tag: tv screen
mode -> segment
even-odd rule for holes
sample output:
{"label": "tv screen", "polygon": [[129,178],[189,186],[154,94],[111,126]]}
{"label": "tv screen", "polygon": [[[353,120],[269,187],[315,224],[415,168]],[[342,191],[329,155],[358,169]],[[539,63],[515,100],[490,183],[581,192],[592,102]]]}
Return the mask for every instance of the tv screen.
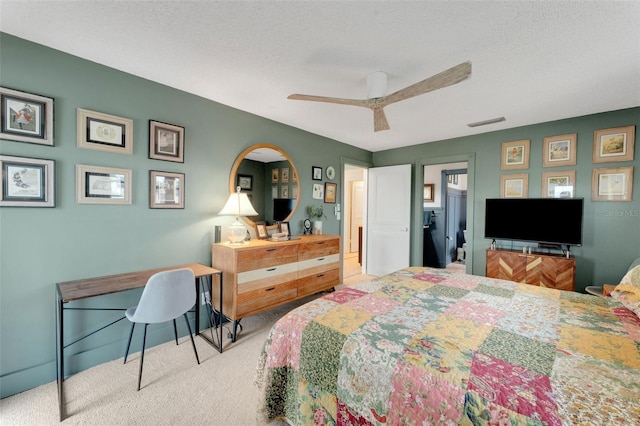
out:
{"label": "tv screen", "polygon": [[508,240],[527,241],[550,244],[573,245],[582,245],[583,198],[528,198],[526,199],[487,199],[485,215],[485,238]]}
{"label": "tv screen", "polygon": [[274,221],[284,221],[291,212],[294,206],[295,199],[273,199],[273,217]]}

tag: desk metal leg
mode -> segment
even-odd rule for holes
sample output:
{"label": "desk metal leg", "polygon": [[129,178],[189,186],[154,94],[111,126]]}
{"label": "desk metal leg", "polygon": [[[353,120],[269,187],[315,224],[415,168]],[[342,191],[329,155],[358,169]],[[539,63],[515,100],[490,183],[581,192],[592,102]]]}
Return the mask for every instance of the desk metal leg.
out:
{"label": "desk metal leg", "polygon": [[[216,343],[211,337],[211,339],[204,333],[200,333],[200,300],[196,300],[196,333],[221,353],[223,352],[222,343],[223,342],[222,337],[223,332],[222,321],[224,317],[222,311],[222,292],[223,288],[222,279],[222,273],[217,274],[219,279],[219,306],[218,315],[219,321],[214,321],[218,342]],[[204,277],[200,277],[197,286],[197,298],[200,299],[200,296],[206,289],[204,281]],[[211,276],[211,286],[210,290],[212,290],[213,282],[213,276]],[[212,328],[212,324],[208,325]]]}
{"label": "desk metal leg", "polygon": [[64,349],[63,330],[64,332],[63,314],[64,310],[63,305],[63,301],[58,287],[56,287],[56,369],[59,406],[59,413],[60,421],[65,420],[65,409],[64,407],[65,403],[63,381],[64,383]]}

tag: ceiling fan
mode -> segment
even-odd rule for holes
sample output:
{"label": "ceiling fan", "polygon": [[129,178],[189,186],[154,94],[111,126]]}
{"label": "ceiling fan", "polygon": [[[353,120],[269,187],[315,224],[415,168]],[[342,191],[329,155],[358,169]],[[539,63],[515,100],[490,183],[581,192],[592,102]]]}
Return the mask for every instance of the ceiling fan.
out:
{"label": "ceiling fan", "polygon": [[470,77],[471,73],[471,62],[467,61],[393,93],[385,96],[387,79],[386,73],[378,72],[370,74],[367,80],[369,99],[350,99],[298,94],[291,94],[287,99],[314,101],[356,106],[370,108],[374,114],[374,132],[390,129],[383,108],[391,104],[439,89],[456,84]]}

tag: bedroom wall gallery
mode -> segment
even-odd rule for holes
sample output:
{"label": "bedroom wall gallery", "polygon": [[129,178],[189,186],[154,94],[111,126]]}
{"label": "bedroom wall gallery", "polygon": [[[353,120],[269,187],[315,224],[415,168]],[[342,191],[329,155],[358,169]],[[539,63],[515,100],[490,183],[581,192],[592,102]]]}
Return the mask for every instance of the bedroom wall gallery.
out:
{"label": "bedroom wall gallery", "polygon": [[[547,188],[544,177],[550,172],[563,171],[575,177],[574,197],[584,198],[583,243],[581,247],[570,247],[576,259],[576,291],[583,292],[586,286],[618,282],[630,264],[640,253],[640,159],[637,152],[632,160],[627,157],[603,164],[594,159],[594,140],[601,129],[635,127],[635,151],[639,148],[640,107],[567,119],[424,144],[373,154],[374,164],[378,166],[411,163],[416,164],[415,185],[422,185],[421,166],[471,159],[469,165],[468,212],[472,211],[467,220],[467,234],[472,236],[472,252],[473,274],[484,275],[486,259],[485,253],[491,242],[484,238],[484,212],[486,198],[501,198],[501,182],[505,175],[526,175],[528,197],[542,197]],[[627,196],[631,200],[601,200],[594,196],[593,175],[604,167],[614,170],[633,170],[633,178]],[[575,134],[576,138],[575,165],[556,167],[545,166],[544,155],[544,139],[554,135]],[[501,153],[504,142],[529,140],[528,166],[515,170],[501,170]],[[550,221],[563,221],[563,212],[534,212],[532,217],[522,217],[522,225],[526,226],[528,220]],[[412,243],[412,254],[420,253],[419,241],[415,237]],[[415,215],[422,214],[419,205]],[[416,265],[421,259],[413,259]]]}
{"label": "bedroom wall gallery", "polygon": [[[633,197],[631,202],[591,202],[592,146],[593,130],[640,124],[640,108],[581,117],[377,153],[369,152],[261,118],[140,78],[0,33],[0,86],[54,98],[54,146],[1,139],[0,148],[2,155],[55,161],[55,206],[46,208],[0,207],[0,397],[4,397],[55,380],[55,323],[54,286],[57,282],[191,262],[209,264],[213,225],[229,220],[215,217],[227,198],[230,168],[240,152],[257,143],[274,143],[286,151],[297,165],[301,182],[311,183],[312,165],[339,165],[343,159],[380,166],[454,157],[474,158],[469,169],[475,215],[468,219],[474,240],[473,273],[484,274],[484,250],[490,244],[482,238],[484,198],[499,196],[501,143],[530,138],[529,195],[541,192],[542,138],[577,131],[576,196],[585,198],[584,246],[573,250],[577,259],[578,287],[615,281],[640,251],[640,172],[634,173]],[[80,148],[76,144],[76,116],[78,108],[107,113],[133,120],[133,147],[131,155]],[[131,205],[76,204],[76,164],[131,170]],[[77,353],[66,361],[73,373],[123,356],[128,330],[125,324],[97,334],[78,344]],[[184,127],[184,162],[162,161],[149,157],[149,119]],[[185,175],[184,209],[149,209],[149,172],[153,170]],[[133,306],[139,298],[139,292],[109,297],[101,305]],[[78,313],[67,322],[72,330],[91,327],[97,318]],[[172,339],[172,331],[169,327],[152,332],[150,345]],[[325,233],[339,234],[341,224],[330,214],[322,226]],[[300,206],[313,205],[312,193],[303,184]],[[562,220],[562,212],[544,212],[544,220]],[[300,208],[291,223],[301,223],[306,213]],[[422,174],[414,176],[422,197]],[[421,254],[412,240],[412,256]],[[637,157],[624,165],[639,165]]]}
{"label": "bedroom wall gallery", "polygon": [[[309,183],[301,190],[300,206],[313,205],[311,186],[312,165],[339,165],[342,155],[367,164],[372,160],[369,152],[249,114],[155,83],[5,34],[0,33],[0,86],[52,98],[54,107],[54,136],[52,145],[22,142],[0,137],[1,155],[54,161],[54,207],[0,207],[0,390],[3,397],[55,380],[55,318],[54,285],[58,282],[195,262],[210,265],[214,225],[223,225],[223,234],[234,218],[216,216],[228,198],[229,174],[236,158],[243,150],[257,143],[269,143],[279,146],[294,159],[302,182]],[[132,153],[102,151],[77,147],[76,122],[78,109],[96,111],[132,120]],[[76,164],[130,171],[130,204],[77,204],[76,199]],[[68,370],[74,372],[123,356],[127,337],[126,325],[118,323],[74,345],[73,349],[81,354],[66,358]],[[149,120],[184,127],[184,162],[165,161],[150,157]],[[150,208],[150,171],[184,175],[184,209]],[[66,331],[70,339],[104,324],[104,318],[74,312],[68,316]],[[92,302],[104,306],[135,306],[140,293],[134,291]],[[151,345],[172,339],[171,327],[157,327],[149,336]],[[339,223],[332,214],[324,222],[325,233],[339,234]],[[306,209],[300,208],[291,224],[292,232],[300,232]]]}

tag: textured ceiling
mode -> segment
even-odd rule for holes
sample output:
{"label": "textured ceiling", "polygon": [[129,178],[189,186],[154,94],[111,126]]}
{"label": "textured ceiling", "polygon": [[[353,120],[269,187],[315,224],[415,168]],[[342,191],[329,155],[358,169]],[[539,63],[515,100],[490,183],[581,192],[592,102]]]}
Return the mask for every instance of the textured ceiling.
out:
{"label": "textured ceiling", "polygon": [[[235,108],[372,151],[381,150],[640,105],[640,1],[563,2],[559,1],[423,1],[419,2],[287,1],[12,1],[0,0],[0,27],[1,31],[225,104]],[[384,109],[392,130],[373,133],[373,113],[366,108],[286,99],[292,93],[365,99],[367,74],[380,70],[388,73],[388,92],[393,92],[465,61],[473,62],[473,76],[462,83],[391,105]],[[504,116],[505,122],[470,129],[466,124]]]}

